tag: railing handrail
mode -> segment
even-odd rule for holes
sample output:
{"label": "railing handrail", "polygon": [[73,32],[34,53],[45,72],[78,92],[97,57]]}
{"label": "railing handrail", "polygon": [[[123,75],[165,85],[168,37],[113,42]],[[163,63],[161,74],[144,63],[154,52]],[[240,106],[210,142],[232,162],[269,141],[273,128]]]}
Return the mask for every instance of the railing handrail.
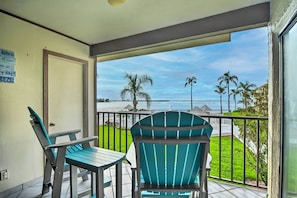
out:
{"label": "railing handrail", "polygon": [[[196,114],[199,115],[201,117],[217,118],[221,118],[238,119],[253,119],[264,120],[268,120],[268,117],[258,116],[241,116],[219,115],[210,115],[200,114],[202,115]],[[152,115],[150,114],[157,112],[155,111],[150,111],[152,112],[147,111],[143,112],[139,111],[136,112],[130,111],[97,111],[97,114],[100,113],[120,114],[127,114],[144,115]]]}

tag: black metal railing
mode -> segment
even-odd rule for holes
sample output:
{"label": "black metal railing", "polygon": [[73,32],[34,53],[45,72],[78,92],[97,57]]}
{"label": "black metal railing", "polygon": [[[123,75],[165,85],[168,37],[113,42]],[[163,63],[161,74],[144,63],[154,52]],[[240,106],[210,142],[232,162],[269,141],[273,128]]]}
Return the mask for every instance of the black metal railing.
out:
{"label": "black metal railing", "polygon": [[[268,117],[240,116],[201,115],[200,115],[213,126],[213,131],[211,139],[210,152],[212,157],[211,170],[209,174],[209,177],[221,180],[263,188],[267,187],[267,160],[268,147],[267,143],[268,123]],[[97,112],[98,134],[99,139],[98,146],[101,147],[126,153],[132,141],[132,139],[129,128],[136,122],[142,118],[150,114],[150,112]]]}

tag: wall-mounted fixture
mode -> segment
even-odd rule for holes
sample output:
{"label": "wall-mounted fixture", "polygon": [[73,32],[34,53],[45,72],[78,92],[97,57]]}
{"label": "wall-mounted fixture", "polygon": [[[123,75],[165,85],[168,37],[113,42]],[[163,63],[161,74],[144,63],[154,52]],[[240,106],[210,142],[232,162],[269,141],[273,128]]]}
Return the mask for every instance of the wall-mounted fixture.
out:
{"label": "wall-mounted fixture", "polygon": [[124,3],[126,1],[124,0],[108,0],[108,3],[112,6],[116,6]]}

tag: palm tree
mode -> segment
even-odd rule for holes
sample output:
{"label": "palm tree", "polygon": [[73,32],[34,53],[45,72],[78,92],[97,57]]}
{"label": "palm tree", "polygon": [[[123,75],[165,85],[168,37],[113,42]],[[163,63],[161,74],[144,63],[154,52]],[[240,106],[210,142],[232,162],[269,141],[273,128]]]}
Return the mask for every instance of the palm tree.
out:
{"label": "palm tree", "polygon": [[231,89],[231,95],[233,95],[234,103],[234,110],[238,109],[236,107],[237,102],[236,101],[236,96],[240,94],[240,89],[239,91],[238,87],[234,89]]}
{"label": "palm tree", "polygon": [[228,112],[230,112],[230,82],[234,83],[237,86],[238,77],[234,75],[230,75],[230,71],[226,72],[228,73],[224,73],[224,75],[218,78],[218,80],[220,85],[224,82],[226,83],[228,98]]}
{"label": "palm tree", "polygon": [[124,78],[128,80],[128,84],[121,92],[121,98],[124,99],[127,94],[130,94],[133,101],[133,110],[136,111],[137,109],[137,103],[138,105],[137,97],[146,99],[147,105],[147,106],[149,109],[151,100],[149,93],[143,92],[143,85],[149,83],[152,85],[153,85],[153,81],[151,77],[147,75],[143,75],[139,76],[136,74],[130,74],[126,73],[124,77]]}
{"label": "palm tree", "polygon": [[245,83],[241,82],[240,83],[238,87],[240,90],[241,94],[243,98],[243,101],[242,101],[245,107],[247,113],[247,109],[250,104],[251,104],[252,100],[252,90],[253,92],[252,88],[256,87],[256,85],[252,83],[249,83],[247,80]]}
{"label": "palm tree", "polygon": [[221,115],[223,113],[222,108],[222,95],[226,93],[225,90],[226,87],[223,87],[219,85],[217,85],[216,88],[215,92],[219,94],[220,96],[220,107]]}
{"label": "palm tree", "polygon": [[193,84],[196,84],[197,82],[197,80],[195,76],[191,77],[187,77],[186,79],[186,82],[184,86],[186,87],[188,85],[192,86],[191,87],[191,111],[193,109],[192,96],[192,88]]}

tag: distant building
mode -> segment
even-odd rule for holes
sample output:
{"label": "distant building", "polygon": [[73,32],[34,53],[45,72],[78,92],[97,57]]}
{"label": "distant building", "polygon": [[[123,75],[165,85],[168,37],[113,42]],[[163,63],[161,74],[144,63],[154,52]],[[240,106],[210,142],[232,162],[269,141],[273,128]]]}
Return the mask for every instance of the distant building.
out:
{"label": "distant building", "polygon": [[134,108],[130,105],[128,105],[121,110],[123,111],[132,111],[133,109]]}
{"label": "distant building", "polygon": [[[205,111],[205,110],[196,106],[190,111],[190,112],[197,115],[208,115],[209,113],[209,111]],[[205,105],[203,107],[205,106],[210,109],[210,108]]]}
{"label": "distant building", "polygon": [[267,113],[268,115],[268,85],[267,83],[255,89],[254,94],[254,100],[253,102],[256,107],[256,111],[266,115]]}
{"label": "distant building", "polygon": [[210,109],[207,105],[203,105],[200,109],[204,112],[208,112],[212,111],[211,108]]}

